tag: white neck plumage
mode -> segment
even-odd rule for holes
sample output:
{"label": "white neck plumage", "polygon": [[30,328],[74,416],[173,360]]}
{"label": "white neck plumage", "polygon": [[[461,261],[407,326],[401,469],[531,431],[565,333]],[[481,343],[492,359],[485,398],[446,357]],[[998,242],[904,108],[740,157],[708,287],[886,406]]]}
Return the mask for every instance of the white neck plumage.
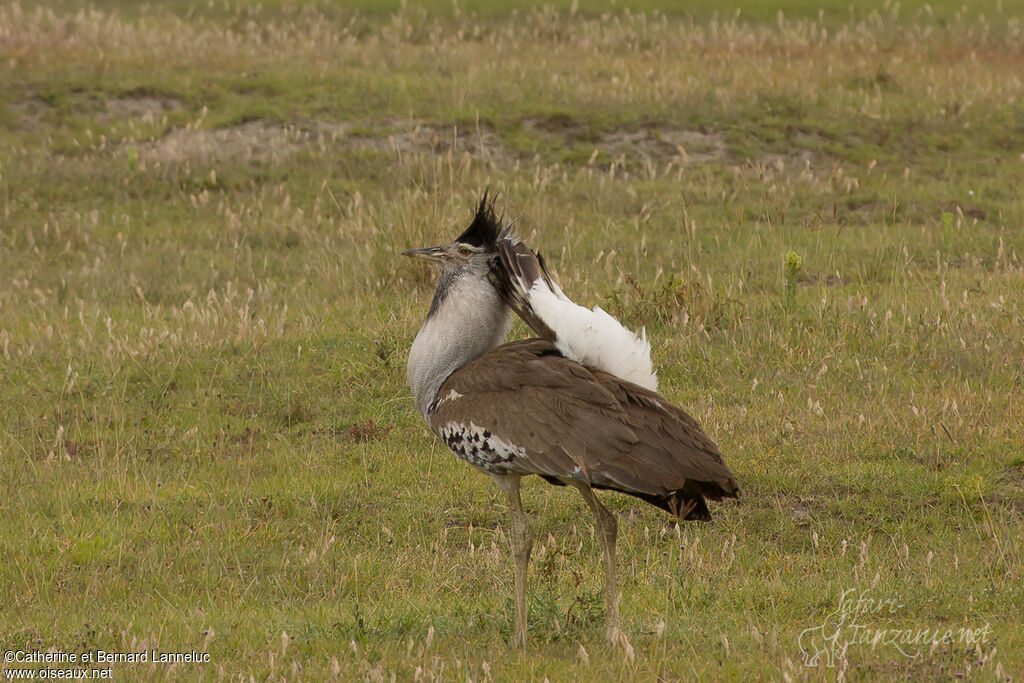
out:
{"label": "white neck plumage", "polygon": [[457,279],[448,286],[442,300],[438,301],[414,340],[408,359],[407,375],[419,412],[426,418],[428,409],[443,382],[458,368],[504,342],[511,326],[511,311],[487,281],[468,275]]}

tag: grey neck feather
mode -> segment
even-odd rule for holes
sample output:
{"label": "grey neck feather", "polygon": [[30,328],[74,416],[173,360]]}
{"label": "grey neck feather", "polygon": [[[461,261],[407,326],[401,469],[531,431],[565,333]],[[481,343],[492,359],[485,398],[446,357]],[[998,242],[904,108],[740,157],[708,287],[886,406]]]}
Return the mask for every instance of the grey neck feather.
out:
{"label": "grey neck feather", "polygon": [[467,271],[453,277],[442,276],[430,313],[414,340],[408,359],[407,376],[419,411],[426,419],[428,410],[443,382],[455,371],[465,364],[504,342],[511,326],[511,311],[501,300],[488,281]]}

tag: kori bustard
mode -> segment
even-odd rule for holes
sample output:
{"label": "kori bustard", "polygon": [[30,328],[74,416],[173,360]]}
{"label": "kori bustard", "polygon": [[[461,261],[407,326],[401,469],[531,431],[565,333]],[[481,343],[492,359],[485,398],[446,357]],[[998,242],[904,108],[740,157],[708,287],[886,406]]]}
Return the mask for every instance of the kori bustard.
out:
{"label": "kori bustard", "polygon": [[[659,394],[645,334],[637,336],[600,308],[589,310],[572,302],[548,274],[542,259],[501,227],[485,192],[470,226],[450,244],[403,252],[439,264],[440,274],[430,310],[412,345],[406,369],[416,405],[430,428],[457,456],[492,476],[510,506],[515,593],[514,643],[526,645],[526,581],[532,541],[520,496],[520,477],[535,474],[553,484],[576,487],[593,513],[602,543],[605,578],[607,638],[615,640],[619,631],[615,549],[618,522],[596,497],[594,489],[614,490],[634,496],[685,520],[711,520],[706,501],[738,496],[739,487],[716,445],[693,418]],[[515,311],[540,338],[505,343]]]}

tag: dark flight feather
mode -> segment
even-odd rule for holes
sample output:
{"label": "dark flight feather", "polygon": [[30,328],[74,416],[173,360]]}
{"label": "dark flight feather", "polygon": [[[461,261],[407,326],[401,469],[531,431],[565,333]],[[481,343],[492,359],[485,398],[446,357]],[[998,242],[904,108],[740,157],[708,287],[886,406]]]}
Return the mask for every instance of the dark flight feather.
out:
{"label": "dark flight feather", "polygon": [[535,254],[523,243],[503,238],[496,242],[496,254],[489,275],[489,280],[503,300],[537,335],[554,342],[556,334],[536,313],[530,304],[527,292],[534,282],[542,278],[553,292],[556,287],[547,270],[542,256]]}

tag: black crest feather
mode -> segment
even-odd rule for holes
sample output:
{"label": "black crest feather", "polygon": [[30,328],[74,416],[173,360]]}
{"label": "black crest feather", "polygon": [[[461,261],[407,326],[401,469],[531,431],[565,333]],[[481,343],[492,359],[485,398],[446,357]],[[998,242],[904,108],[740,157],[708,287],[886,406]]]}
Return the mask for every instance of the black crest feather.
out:
{"label": "black crest feather", "polygon": [[470,225],[455,241],[482,248],[493,249],[500,232],[499,221],[494,210],[495,197],[489,198],[487,190],[479,204],[473,221]]}

